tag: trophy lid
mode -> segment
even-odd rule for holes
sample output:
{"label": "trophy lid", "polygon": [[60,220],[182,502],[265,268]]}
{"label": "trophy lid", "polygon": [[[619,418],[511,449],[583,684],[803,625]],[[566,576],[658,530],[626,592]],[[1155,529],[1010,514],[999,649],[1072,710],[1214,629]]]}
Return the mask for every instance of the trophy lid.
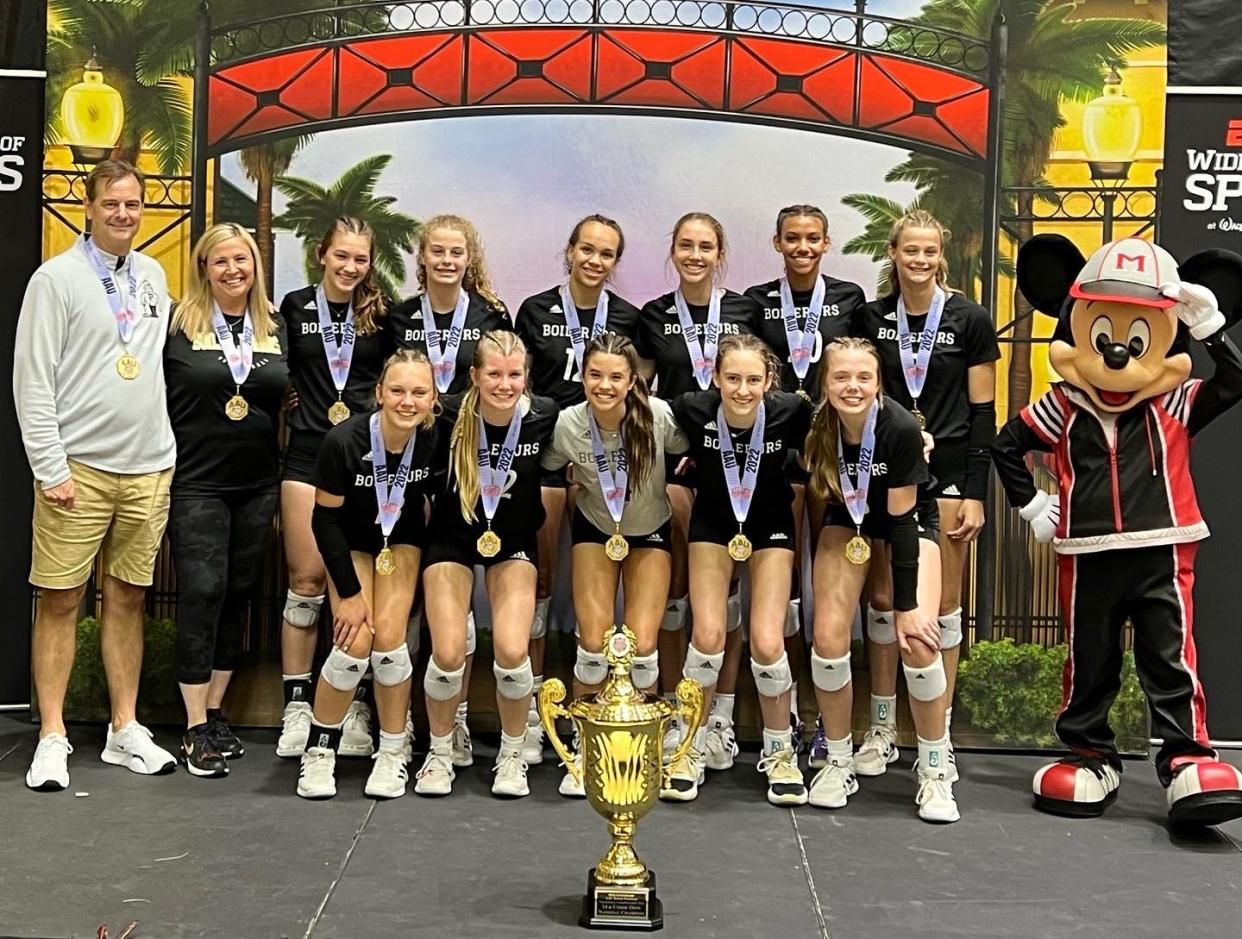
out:
{"label": "trophy lid", "polygon": [[666,702],[658,698],[649,698],[632,684],[631,669],[637,645],[634,633],[625,624],[617,624],[606,637],[604,650],[610,673],[602,689],[596,696],[579,699],[569,708],[574,717],[603,723],[657,720],[668,716],[673,710]]}

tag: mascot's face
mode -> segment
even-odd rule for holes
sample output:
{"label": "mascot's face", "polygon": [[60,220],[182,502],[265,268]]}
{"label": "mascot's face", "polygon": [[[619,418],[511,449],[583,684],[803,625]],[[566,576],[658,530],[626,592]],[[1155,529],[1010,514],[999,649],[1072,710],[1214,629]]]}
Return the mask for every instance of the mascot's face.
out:
{"label": "mascot's face", "polygon": [[1174,389],[1189,377],[1191,366],[1190,355],[1183,353],[1170,354],[1177,332],[1178,323],[1171,310],[1152,306],[1119,302],[1075,299],[1069,313],[1068,323],[1073,342],[1055,339],[1049,349],[1050,363],[1066,381],[1083,391],[1101,412],[1121,413],[1140,403]]}

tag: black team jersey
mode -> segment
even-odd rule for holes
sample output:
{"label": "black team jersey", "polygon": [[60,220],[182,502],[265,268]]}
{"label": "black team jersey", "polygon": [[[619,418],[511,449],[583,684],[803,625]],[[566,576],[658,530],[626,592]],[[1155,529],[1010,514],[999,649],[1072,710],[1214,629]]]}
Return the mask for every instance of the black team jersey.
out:
{"label": "black team jersey", "polygon": [[[693,364],[684,340],[674,300],[674,293],[670,292],[645,304],[641,311],[635,335],[635,344],[640,355],[655,363],[655,395],[670,401],[680,394],[701,390],[694,376]],[[755,334],[761,310],[755,302],[731,291],[726,291],[721,299],[720,338],[735,334]],[[686,304],[691,318],[698,328],[698,341],[702,342],[709,309],[707,305]]]}
{"label": "black team jersey", "polygon": [[[863,521],[863,531],[879,538],[886,538],[891,522],[888,510],[889,489],[914,485],[922,488],[929,480],[929,471],[923,455],[924,444],[921,431],[916,420],[910,412],[889,397],[884,400],[877,417],[871,481],[867,501],[868,510]],[[860,445],[842,441],[842,452],[851,483],[857,486]],[[922,503],[924,493],[919,491],[917,502]]]}
{"label": "black team jersey", "polygon": [[[508,312],[504,308],[491,306],[478,294],[467,291],[469,299],[461,339],[456,358],[456,369],[447,393],[462,393],[470,386],[469,372],[475,348],[484,333],[495,330],[512,331],[513,327]],[[426,326],[424,322],[420,294],[393,306],[387,318],[394,348],[415,348],[426,353]],[[440,332],[439,342],[443,349],[452,322],[454,310],[442,313],[433,311],[435,326]]]}

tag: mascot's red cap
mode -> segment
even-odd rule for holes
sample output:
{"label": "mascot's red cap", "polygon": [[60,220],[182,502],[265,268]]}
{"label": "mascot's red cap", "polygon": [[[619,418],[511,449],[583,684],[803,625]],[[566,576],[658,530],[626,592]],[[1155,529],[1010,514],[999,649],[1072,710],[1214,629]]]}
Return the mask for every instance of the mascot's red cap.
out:
{"label": "mascot's red cap", "polygon": [[1069,290],[1070,296],[1079,299],[1116,302],[1162,308],[1171,307],[1176,301],[1161,294],[1160,287],[1165,284],[1179,281],[1178,267],[1173,257],[1160,246],[1139,238],[1124,238],[1100,247],[1088,259]]}

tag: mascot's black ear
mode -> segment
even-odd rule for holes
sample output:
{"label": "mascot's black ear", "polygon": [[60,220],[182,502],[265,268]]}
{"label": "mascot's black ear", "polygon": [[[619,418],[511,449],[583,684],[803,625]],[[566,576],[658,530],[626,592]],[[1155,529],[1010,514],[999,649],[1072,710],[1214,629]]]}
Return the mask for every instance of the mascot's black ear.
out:
{"label": "mascot's black ear", "polygon": [[1181,280],[1201,285],[1210,289],[1216,297],[1220,309],[1231,327],[1242,315],[1242,256],[1226,249],[1212,248],[1198,252],[1179,265],[1179,275]]}
{"label": "mascot's black ear", "polygon": [[1029,303],[1041,312],[1054,317],[1059,316],[1075,279],[1085,265],[1085,259],[1079,250],[1070,240],[1059,234],[1041,234],[1033,237],[1022,245],[1018,253],[1016,270],[1018,287]]}

